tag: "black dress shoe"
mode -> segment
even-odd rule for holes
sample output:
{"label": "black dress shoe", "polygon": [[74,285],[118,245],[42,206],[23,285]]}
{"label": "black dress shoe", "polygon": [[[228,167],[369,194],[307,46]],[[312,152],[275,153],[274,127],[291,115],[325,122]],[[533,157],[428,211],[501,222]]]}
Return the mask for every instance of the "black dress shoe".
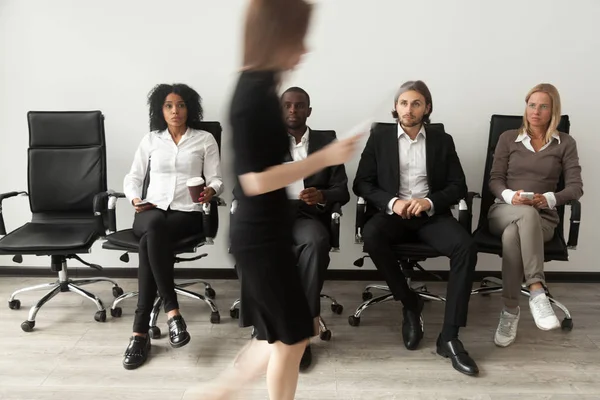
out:
{"label": "black dress shoe", "polygon": [[307,345],[304,352],[300,362],[300,371],[305,371],[309,368],[312,363],[312,355],[311,346]]}
{"label": "black dress shoe", "polygon": [[422,312],[424,305],[424,300],[418,295],[417,306],[417,310],[410,310],[406,308],[403,309],[403,314],[402,333],[405,346],[408,350],[416,350],[424,334]]}
{"label": "black dress shoe", "polygon": [[173,348],[177,348],[185,346],[189,342],[191,338],[187,330],[187,326],[182,316],[180,315],[176,315],[167,321],[168,326],[169,330],[169,340],[170,344]]}
{"label": "black dress shoe", "polygon": [[123,364],[124,368],[130,370],[135,369],[143,365],[147,358],[150,351],[151,345],[149,336],[144,337],[140,336],[132,336],[129,344],[126,350],[124,355]]}
{"label": "black dress shoe", "polygon": [[441,334],[437,340],[437,353],[443,357],[450,358],[454,369],[466,375],[474,376],[479,374],[478,366],[465,349],[461,341],[457,338],[451,340],[447,342],[442,341]]}

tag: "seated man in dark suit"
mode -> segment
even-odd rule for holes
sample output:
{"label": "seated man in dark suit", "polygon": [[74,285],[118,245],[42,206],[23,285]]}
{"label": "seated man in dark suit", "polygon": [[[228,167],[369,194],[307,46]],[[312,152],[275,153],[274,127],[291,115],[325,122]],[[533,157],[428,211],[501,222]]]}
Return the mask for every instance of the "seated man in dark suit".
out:
{"label": "seated man in dark suit", "polygon": [[353,188],[356,195],[365,198],[373,215],[364,227],[363,234],[365,248],[377,268],[383,275],[395,299],[404,303],[402,333],[405,346],[410,350],[416,349],[423,336],[423,322],[422,318],[423,300],[408,285],[392,248],[394,244],[418,239],[450,258],[450,271],[447,292],[447,299],[443,329],[437,340],[437,354],[451,359],[453,367],[460,372],[470,375],[478,375],[478,367],[465,350],[458,337],[459,328],[466,325],[468,306],[477,256],[475,244],[471,237],[451,215],[451,207],[467,194],[465,176],[455,149],[452,137],[444,132],[432,129],[428,125],[432,109],[432,99],[429,89],[422,81],[409,81],[401,86],[395,98],[393,115],[399,125],[372,131],[361,157]]}
{"label": "seated man in dark suit", "polygon": [[[344,165],[329,167],[304,179],[304,189],[298,195],[298,200],[292,201],[297,216],[293,233],[297,251],[300,274],[311,311],[316,323],[320,313],[320,296],[329,262],[330,240],[328,227],[331,222],[331,205],[335,203],[347,204],[349,200],[348,181]],[[299,161],[335,140],[334,133],[314,131],[307,127],[306,122],[311,113],[310,96],[302,89],[295,86],[286,90],[281,97],[282,107],[290,141],[290,154],[289,161]],[[311,348],[308,344],[300,365],[301,370],[308,368],[312,361]]]}

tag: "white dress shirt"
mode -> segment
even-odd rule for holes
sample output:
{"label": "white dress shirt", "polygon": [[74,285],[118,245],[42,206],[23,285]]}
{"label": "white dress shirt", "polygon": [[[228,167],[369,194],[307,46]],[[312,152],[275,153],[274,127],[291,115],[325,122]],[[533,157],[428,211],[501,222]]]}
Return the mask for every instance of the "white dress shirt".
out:
{"label": "white dress shirt", "polygon": [[427,176],[426,157],[426,132],[423,124],[414,141],[407,135],[399,123],[398,125],[398,135],[399,157],[400,163],[399,167],[400,183],[398,197],[395,197],[388,203],[387,210],[388,215],[393,213],[393,205],[396,200],[401,200],[420,199],[424,198],[428,200],[431,206],[427,213],[431,217],[434,213],[434,207],[432,201],[425,196],[429,193]]}
{"label": "white dress shirt", "polygon": [[207,186],[212,187],[218,196],[223,190],[223,185],[220,167],[219,149],[216,141],[211,133],[205,131],[188,128],[177,145],[173,140],[168,130],[150,132],[142,140],[135,154],[130,171],[124,178],[124,192],[130,203],[133,199],[142,197],[143,183],[150,160],[150,181],[145,200],[156,205],[160,209],[165,210],[169,208],[180,211],[201,211],[201,205],[192,201],[186,183],[189,178],[198,177],[204,175]]}
{"label": "white dress shirt", "polygon": [[290,139],[290,153],[292,158],[294,162],[303,160],[308,157],[309,128],[307,128],[301,139],[300,143],[296,143],[296,140],[294,136],[288,134]]}
{"label": "white dress shirt", "polygon": [[[532,152],[536,152],[532,145],[530,137],[524,129],[516,138],[515,142],[521,142],[526,148]],[[505,189],[501,194],[504,202],[508,204],[512,204],[512,200],[517,191],[509,189]],[[553,192],[547,192],[542,195],[546,198],[549,209],[554,209],[556,205],[556,200],[555,196]],[[552,135],[551,140],[542,147],[538,152],[545,150],[555,139],[560,145],[560,137],[557,132]]]}

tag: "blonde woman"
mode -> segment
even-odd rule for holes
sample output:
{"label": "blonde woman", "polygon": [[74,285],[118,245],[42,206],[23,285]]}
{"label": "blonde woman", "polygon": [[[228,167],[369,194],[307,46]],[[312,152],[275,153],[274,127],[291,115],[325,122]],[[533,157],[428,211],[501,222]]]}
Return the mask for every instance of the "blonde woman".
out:
{"label": "blonde woman", "polygon": [[[536,326],[542,330],[551,330],[561,326],[553,310],[546,292],[544,273],[544,243],[552,239],[559,220],[556,208],[582,196],[583,187],[576,143],[571,136],[557,130],[561,115],[561,105],[559,93],[553,85],[544,83],[533,87],[527,95],[522,127],[517,130],[509,130],[500,136],[494,155],[489,184],[490,189],[497,198],[488,215],[490,232],[502,238],[503,253],[502,257],[503,299],[504,305],[494,340],[496,346],[507,347],[515,341],[520,314],[519,303],[520,290],[524,279],[531,294],[529,304]],[[563,190],[556,192],[560,174],[564,175],[565,185]]]}

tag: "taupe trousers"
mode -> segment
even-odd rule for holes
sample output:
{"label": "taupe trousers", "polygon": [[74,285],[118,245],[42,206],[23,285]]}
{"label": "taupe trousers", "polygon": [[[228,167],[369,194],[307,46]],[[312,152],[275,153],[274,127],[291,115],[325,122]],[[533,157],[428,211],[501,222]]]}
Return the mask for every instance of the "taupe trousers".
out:
{"label": "taupe trousers", "polygon": [[498,203],[491,206],[488,214],[489,228],[491,233],[502,238],[502,245],[503,249],[502,260],[503,298],[505,307],[516,308],[519,304],[521,286],[524,279],[527,286],[539,282],[545,285],[544,268],[544,243],[552,239],[557,224],[553,218],[544,218],[538,210],[531,206],[523,205],[513,205]]}

